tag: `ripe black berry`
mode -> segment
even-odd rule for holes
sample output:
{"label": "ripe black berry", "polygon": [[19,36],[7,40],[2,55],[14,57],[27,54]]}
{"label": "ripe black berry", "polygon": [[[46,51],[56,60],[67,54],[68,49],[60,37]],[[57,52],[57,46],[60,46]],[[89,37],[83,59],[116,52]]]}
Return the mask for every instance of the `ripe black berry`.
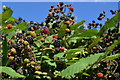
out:
{"label": "ripe black berry", "polygon": [[60,40],[55,40],[53,44],[55,47],[60,47]]}

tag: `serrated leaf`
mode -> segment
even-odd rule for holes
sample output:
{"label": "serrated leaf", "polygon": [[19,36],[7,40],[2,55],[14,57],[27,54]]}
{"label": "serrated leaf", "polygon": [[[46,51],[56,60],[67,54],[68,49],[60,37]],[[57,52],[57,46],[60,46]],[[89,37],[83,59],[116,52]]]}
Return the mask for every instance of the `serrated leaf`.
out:
{"label": "serrated leaf", "polygon": [[85,20],[82,21],[70,26],[71,31],[72,30],[75,30],[77,28],[85,22]]}
{"label": "serrated leaf", "polygon": [[89,65],[94,64],[99,58],[99,57],[103,55],[105,53],[99,53],[97,54],[91,55],[91,56],[86,58],[82,58],[77,62],[69,66],[61,72],[61,76],[67,78],[74,75],[75,74],[80,72],[85,69],[88,69]]}
{"label": "serrated leaf", "polygon": [[0,66],[0,73],[3,72],[9,75],[14,78],[24,78],[25,76],[18,73],[16,71],[9,67],[4,66]]}
{"label": "serrated leaf", "polygon": [[6,21],[8,19],[12,16],[13,12],[9,7],[7,10],[2,13],[2,22]]}
{"label": "serrated leaf", "polygon": [[13,17],[11,17],[7,20],[14,22],[18,20],[17,19]]}

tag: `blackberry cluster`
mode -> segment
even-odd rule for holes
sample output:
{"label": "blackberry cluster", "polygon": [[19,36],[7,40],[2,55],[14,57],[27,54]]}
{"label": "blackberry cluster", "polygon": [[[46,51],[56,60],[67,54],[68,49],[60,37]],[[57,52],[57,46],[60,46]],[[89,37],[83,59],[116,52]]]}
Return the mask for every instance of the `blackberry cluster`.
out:
{"label": "blackberry cluster", "polygon": [[29,41],[28,42],[29,44],[33,44],[34,40],[33,41],[33,37],[28,37],[23,40]]}
{"label": "blackberry cluster", "polygon": [[60,47],[61,45],[60,46],[61,41],[59,40],[55,40],[53,44],[55,48],[56,47]]}

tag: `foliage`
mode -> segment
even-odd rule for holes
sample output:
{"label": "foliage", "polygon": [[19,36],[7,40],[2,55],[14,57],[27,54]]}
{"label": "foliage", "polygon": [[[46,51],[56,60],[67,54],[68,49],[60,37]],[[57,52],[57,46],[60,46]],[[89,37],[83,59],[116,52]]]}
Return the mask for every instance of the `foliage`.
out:
{"label": "foliage", "polygon": [[[119,54],[120,48],[119,49],[120,44],[119,37],[119,19],[120,14],[119,10],[113,11],[112,13],[114,16],[110,19],[107,20],[104,25],[102,25],[93,21],[87,25],[88,29],[88,30],[84,29],[85,19],[80,22],[76,23],[75,18],[76,17],[72,15],[74,12],[74,7],[71,6],[71,4],[65,4],[61,2],[57,4],[57,8],[53,7],[52,5],[47,17],[46,18],[45,22],[41,23],[31,21],[29,22],[26,21],[21,18],[16,19],[12,16],[13,12],[11,8],[4,6],[2,15],[1,13],[0,15],[0,19],[2,16],[2,24],[0,24],[3,28],[0,28],[2,36],[2,49],[1,53],[2,57],[2,65],[0,68],[0,70],[3,75],[2,77],[3,79],[8,78],[8,79],[13,78],[23,78],[27,80],[35,80],[40,79],[44,80],[49,79],[61,80],[70,79],[77,80],[75,79],[84,80],[91,80],[104,79],[113,80],[116,78],[114,74],[120,74],[118,71],[120,66],[119,60],[120,56]],[[96,76],[96,74],[101,72],[101,73],[104,73],[104,77],[102,77]],[[97,19],[101,20],[103,19],[106,12],[104,11],[102,12],[103,16]],[[97,26],[101,27],[100,31],[96,30]],[[67,8],[68,10],[68,14],[67,14],[66,10]],[[91,27],[95,27],[92,30]]]}

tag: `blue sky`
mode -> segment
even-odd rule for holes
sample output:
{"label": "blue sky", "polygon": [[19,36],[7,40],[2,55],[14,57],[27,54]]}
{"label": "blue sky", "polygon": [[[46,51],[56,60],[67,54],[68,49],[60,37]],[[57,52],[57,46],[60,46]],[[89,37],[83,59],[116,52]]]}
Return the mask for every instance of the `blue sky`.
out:
{"label": "blue sky", "polygon": [[[51,5],[55,5],[54,6],[59,2],[2,2],[2,5],[4,5],[8,6],[12,8],[14,12],[13,15],[16,18],[21,17],[26,20],[28,21],[32,21],[43,22],[45,21],[45,17],[46,17],[48,13],[48,9],[49,10]],[[102,11],[104,10],[108,13],[105,14],[109,17],[113,17],[112,16],[109,11],[112,10],[117,10],[118,8],[118,2],[65,2],[65,4],[73,4],[71,5],[75,7],[75,12],[73,14],[78,18],[76,19],[78,23],[79,21],[83,20],[86,20],[86,23],[88,23],[92,21],[93,20],[94,20],[99,23],[99,22],[102,23],[104,22],[102,21],[98,21],[97,18]]]}

